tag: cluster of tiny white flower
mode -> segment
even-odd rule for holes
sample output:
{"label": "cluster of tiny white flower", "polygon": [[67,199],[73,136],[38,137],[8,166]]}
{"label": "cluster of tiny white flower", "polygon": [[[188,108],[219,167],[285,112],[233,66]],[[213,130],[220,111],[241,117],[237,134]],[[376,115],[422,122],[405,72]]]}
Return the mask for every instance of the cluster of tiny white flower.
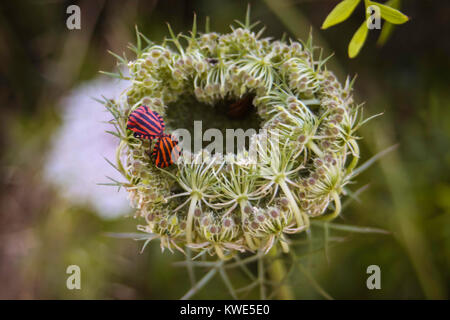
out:
{"label": "cluster of tiny white flower", "polygon": [[[198,33],[195,25],[190,35],[174,35],[170,29],[171,36],[160,45],[153,44],[140,34],[138,39],[149,42],[144,49],[141,44],[134,48],[137,58],[131,62],[119,57],[122,63],[128,66],[132,84],[122,102],[106,101],[106,106],[115,117],[116,133],[122,140],[117,153],[118,168],[128,180],[126,187],[139,216],[146,217],[145,224],[138,227],[142,231],[155,234],[161,239],[162,247],[182,249],[186,246],[216,254],[223,259],[238,251],[268,250],[277,242],[287,251],[289,241],[286,234],[299,233],[308,229],[312,218],[331,219],[339,215],[341,206],[340,199],[358,161],[359,153],[355,132],[361,124],[359,113],[360,107],[354,104],[351,94],[352,82],[348,79],[343,87],[325,65],[325,60],[316,59],[311,41],[306,43],[277,41],[262,37],[262,31],[255,33],[247,22],[235,28],[228,34]],[[253,97],[253,105],[262,120],[261,128],[276,136],[278,143],[274,143],[263,134],[252,136],[257,152],[263,161],[257,164],[247,161],[248,151],[244,150],[235,155],[208,154],[204,149],[196,154],[184,154],[175,165],[165,169],[158,169],[148,156],[152,142],[135,138],[126,126],[129,113],[141,105],[146,105],[167,119],[169,105],[175,105],[188,96],[199,102],[213,106],[225,100],[237,100],[249,95]],[[202,161],[191,161],[196,157],[202,157]]]}

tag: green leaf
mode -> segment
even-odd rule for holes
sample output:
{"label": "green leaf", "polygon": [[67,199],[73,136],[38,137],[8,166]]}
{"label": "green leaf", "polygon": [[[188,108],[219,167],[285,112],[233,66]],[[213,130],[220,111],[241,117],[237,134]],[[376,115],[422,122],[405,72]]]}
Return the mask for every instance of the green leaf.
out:
{"label": "green leaf", "polygon": [[393,24],[402,24],[408,21],[409,19],[408,17],[398,10],[388,6],[373,2],[370,2],[371,5],[374,5],[380,8],[380,13],[382,18],[389,22]]}
{"label": "green leaf", "polygon": [[320,28],[325,29],[326,29],[341,22],[345,20],[349,17],[356,7],[360,1],[361,0],[345,0],[336,5],[336,6],[328,15],[323,23],[322,27]]}
{"label": "green leaf", "polygon": [[383,46],[387,41],[390,37],[394,29],[394,24],[388,22],[384,22],[386,23],[384,24],[381,32],[379,37],[377,41],[377,45],[379,46]]}
{"label": "green leaf", "polygon": [[158,235],[153,234],[139,233],[118,233],[108,232],[103,234],[108,237],[126,239],[141,240],[145,240],[152,239],[158,236]]}
{"label": "green leaf", "polygon": [[353,58],[357,56],[365,41],[367,37],[368,31],[368,29],[366,21],[364,21],[355,33],[352,38],[349,44],[348,49],[348,54],[350,58]]}
{"label": "green leaf", "polygon": [[395,144],[381,151],[366,161],[351,173],[352,177],[355,177],[368,168],[378,160],[390,152],[394,150],[398,147],[398,144]]}
{"label": "green leaf", "polygon": [[113,78],[124,79],[126,79],[119,73],[115,73],[103,71],[99,71],[99,73],[100,73]]}
{"label": "green leaf", "polygon": [[316,226],[325,228],[326,227],[331,229],[336,230],[355,233],[365,233],[386,234],[390,234],[390,232],[386,230],[378,228],[368,227],[358,226],[348,225],[337,223],[315,221],[311,221],[311,224]]}
{"label": "green leaf", "polygon": [[[377,41],[377,45],[379,46],[383,46],[385,44],[392,34],[395,27],[392,23],[386,22],[385,22],[379,37]],[[385,5],[396,9],[400,9],[401,4],[401,0],[391,0],[387,2],[386,1]]]}

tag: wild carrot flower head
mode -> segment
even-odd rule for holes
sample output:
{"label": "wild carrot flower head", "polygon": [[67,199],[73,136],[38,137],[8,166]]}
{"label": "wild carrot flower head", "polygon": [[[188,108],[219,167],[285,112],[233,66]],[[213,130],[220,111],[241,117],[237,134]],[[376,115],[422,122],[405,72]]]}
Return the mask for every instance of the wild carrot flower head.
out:
{"label": "wild carrot flower head", "polygon": [[[117,152],[117,168],[127,181],[120,184],[128,190],[131,202],[142,222],[139,229],[159,237],[163,247],[183,249],[185,246],[217,255],[224,259],[239,251],[268,250],[279,241],[287,250],[288,235],[303,232],[310,227],[310,219],[339,216],[340,200],[359,158],[356,131],[360,124],[360,109],[352,99],[352,82],[348,79],[342,85],[333,73],[327,69],[318,49],[313,47],[311,39],[306,42],[272,40],[263,36],[263,30],[256,31],[249,21],[231,27],[231,33],[198,32],[195,20],[191,33],[175,35],[169,27],[170,37],[160,44],[155,44],[138,32],[138,44],[133,48],[137,59],[131,60],[117,56],[119,63],[128,67],[131,84],[119,101],[105,101],[105,105],[114,116],[115,134],[121,139]],[[166,125],[166,131],[171,133],[184,124],[188,127],[196,116],[202,115],[206,122],[224,129],[242,120],[242,109],[252,108],[260,132],[249,135],[250,144],[225,153],[202,146],[190,151],[190,142],[182,141],[183,153],[170,167],[160,169],[149,155],[158,139],[148,140],[135,137],[127,127],[127,121],[131,113],[143,104],[161,115]]]}

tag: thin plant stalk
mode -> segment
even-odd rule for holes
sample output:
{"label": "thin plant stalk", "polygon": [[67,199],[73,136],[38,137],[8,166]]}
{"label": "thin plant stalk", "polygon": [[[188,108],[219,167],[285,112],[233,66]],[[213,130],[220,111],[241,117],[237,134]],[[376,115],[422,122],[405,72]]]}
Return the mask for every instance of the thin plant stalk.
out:
{"label": "thin plant stalk", "polygon": [[[277,248],[276,246],[273,246],[269,252],[268,255],[269,258],[273,259],[273,261],[268,269],[269,276],[273,282],[278,283],[282,282],[286,276],[286,268],[284,264],[283,260],[278,257]],[[279,289],[277,295],[279,300],[295,300],[294,295],[290,287],[283,283]]]}

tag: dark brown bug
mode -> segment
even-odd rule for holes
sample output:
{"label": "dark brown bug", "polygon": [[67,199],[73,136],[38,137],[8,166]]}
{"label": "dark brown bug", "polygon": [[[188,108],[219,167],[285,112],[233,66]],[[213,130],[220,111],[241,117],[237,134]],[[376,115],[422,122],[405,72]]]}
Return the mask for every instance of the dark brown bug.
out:
{"label": "dark brown bug", "polygon": [[252,102],[253,100],[253,95],[247,94],[239,100],[231,104],[228,109],[227,114],[230,118],[234,118],[235,119],[244,117],[250,110],[253,106]]}
{"label": "dark brown bug", "polygon": [[207,58],[207,61],[212,65],[216,65],[219,61],[218,59],[214,58]]}

